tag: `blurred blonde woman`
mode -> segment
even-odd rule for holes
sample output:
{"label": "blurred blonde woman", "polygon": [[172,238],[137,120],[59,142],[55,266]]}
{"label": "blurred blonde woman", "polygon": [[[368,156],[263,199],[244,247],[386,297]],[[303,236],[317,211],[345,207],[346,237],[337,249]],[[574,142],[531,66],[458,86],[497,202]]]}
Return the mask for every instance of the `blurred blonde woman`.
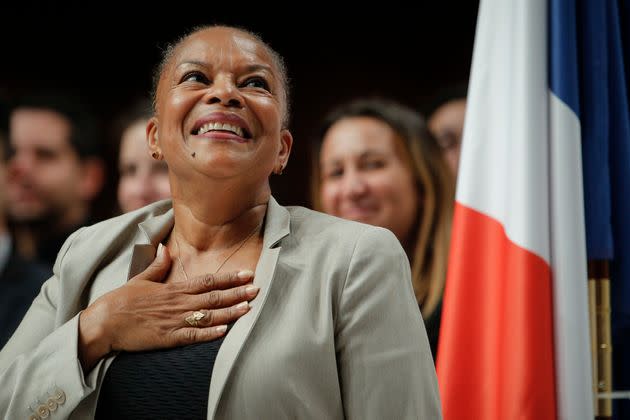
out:
{"label": "blurred blonde woman", "polygon": [[428,132],[424,121],[418,113],[398,103],[381,99],[360,99],[337,107],[325,119],[316,142],[313,157],[312,198],[316,209],[340,217],[387,228],[393,232],[401,243],[411,263],[413,289],[424,319],[433,354],[436,355],[443,292],[446,272],[454,194],[454,181],[435,141]]}
{"label": "blurred blonde woman", "polygon": [[146,130],[147,123],[153,114],[150,100],[137,102],[121,116],[118,125],[117,135],[119,139],[118,162],[118,170],[119,178],[117,190],[117,195],[119,210],[123,213],[138,209],[156,201],[171,197],[168,173],[166,161],[154,159],[148,146]]}

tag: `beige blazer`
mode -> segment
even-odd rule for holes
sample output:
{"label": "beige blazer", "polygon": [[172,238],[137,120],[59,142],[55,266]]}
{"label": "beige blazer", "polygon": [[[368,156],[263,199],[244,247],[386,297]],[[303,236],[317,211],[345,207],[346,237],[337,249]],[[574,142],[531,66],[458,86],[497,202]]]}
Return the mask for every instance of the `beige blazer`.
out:
{"label": "beige blazer", "polygon": [[[336,218],[299,207],[284,208],[271,198],[267,211],[263,249],[256,268],[255,283],[261,289],[250,311],[235,323],[220,348],[210,380],[207,418],[212,419],[439,419],[441,414],[435,371],[423,323],[412,290],[408,260],[395,236],[387,230]],[[100,296],[118,287],[145,268],[155,257],[157,246],[171,231],[174,221],[170,201],[162,201],[133,212],[79,230],[70,237],[59,252],[53,275],[44,285],[15,334],[0,353],[0,416],[6,419],[88,419],[94,417],[101,383],[113,356],[100,361],[88,375],[84,375],[77,354],[79,312]]]}

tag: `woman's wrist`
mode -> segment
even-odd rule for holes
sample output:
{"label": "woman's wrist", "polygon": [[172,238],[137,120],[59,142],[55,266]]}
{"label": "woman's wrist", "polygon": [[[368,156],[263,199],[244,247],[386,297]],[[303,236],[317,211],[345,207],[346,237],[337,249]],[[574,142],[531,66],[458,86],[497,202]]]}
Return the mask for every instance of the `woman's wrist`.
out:
{"label": "woman's wrist", "polygon": [[88,307],[80,314],[79,321],[79,330],[78,351],[79,359],[86,375],[98,362],[102,358],[110,352],[111,347],[108,342],[106,331],[99,317],[93,316],[92,307]]}

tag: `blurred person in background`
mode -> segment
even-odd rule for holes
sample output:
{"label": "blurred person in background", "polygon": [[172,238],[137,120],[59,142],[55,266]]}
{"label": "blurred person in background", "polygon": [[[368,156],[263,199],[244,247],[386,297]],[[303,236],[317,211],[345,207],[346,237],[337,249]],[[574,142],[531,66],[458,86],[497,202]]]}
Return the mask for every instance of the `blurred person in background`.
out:
{"label": "blurred person in background", "polygon": [[152,115],[151,101],[147,100],[140,100],[135,103],[119,117],[117,135],[119,143],[118,152],[118,179],[117,197],[120,211],[124,213],[141,208],[148,204],[171,197],[167,165],[165,161],[152,157],[147,141],[146,126]]}
{"label": "blurred person in background", "polygon": [[25,96],[17,100],[9,114],[9,136],[11,153],[8,163],[7,197],[9,219],[13,223],[18,251],[27,258],[35,258],[52,267],[60,247],[71,232],[94,221],[91,211],[91,204],[103,189],[105,178],[105,165],[97,135],[96,122],[81,102],[62,93],[47,92]]}
{"label": "blurred person in background", "polygon": [[44,281],[49,277],[49,269],[34,262],[25,260],[16,253],[13,241],[10,234],[7,222],[6,213],[7,198],[6,193],[6,168],[7,146],[4,112],[0,112],[2,120],[0,128],[0,347],[1,349],[16,329]]}
{"label": "blurred person in background", "polygon": [[405,250],[412,266],[412,279],[415,296],[422,313],[434,358],[436,353],[441,312],[441,304],[446,272],[454,194],[454,182],[435,142],[431,137],[420,114],[400,104],[385,99],[360,99],[337,107],[326,117],[315,144],[312,185],[313,201],[317,209],[336,216],[387,228],[395,234]]}
{"label": "blurred person in background", "polygon": [[437,95],[428,113],[428,125],[429,129],[437,141],[442,151],[443,156],[454,175],[457,176],[463,131],[466,107],[467,83],[460,83],[441,90]]}

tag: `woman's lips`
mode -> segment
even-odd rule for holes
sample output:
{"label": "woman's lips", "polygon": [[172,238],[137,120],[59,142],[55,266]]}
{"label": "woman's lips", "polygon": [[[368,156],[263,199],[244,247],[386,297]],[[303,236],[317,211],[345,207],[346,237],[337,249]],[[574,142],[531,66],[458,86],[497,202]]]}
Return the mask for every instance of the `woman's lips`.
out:
{"label": "woman's lips", "polygon": [[369,219],[376,213],[376,209],[372,207],[349,207],[351,208],[346,208],[341,211],[341,217],[352,220],[360,221],[364,221]]}
{"label": "woman's lips", "polygon": [[208,132],[231,132],[240,137],[247,138],[245,139],[251,138],[251,130],[245,119],[233,113],[216,112],[212,112],[197,120],[194,125],[191,134],[196,135],[202,135]]}
{"label": "woman's lips", "polygon": [[194,136],[201,139],[204,139],[218,141],[232,141],[240,143],[244,143],[248,141],[248,140],[235,134],[231,132],[225,131],[210,131],[203,134],[198,135]]}

